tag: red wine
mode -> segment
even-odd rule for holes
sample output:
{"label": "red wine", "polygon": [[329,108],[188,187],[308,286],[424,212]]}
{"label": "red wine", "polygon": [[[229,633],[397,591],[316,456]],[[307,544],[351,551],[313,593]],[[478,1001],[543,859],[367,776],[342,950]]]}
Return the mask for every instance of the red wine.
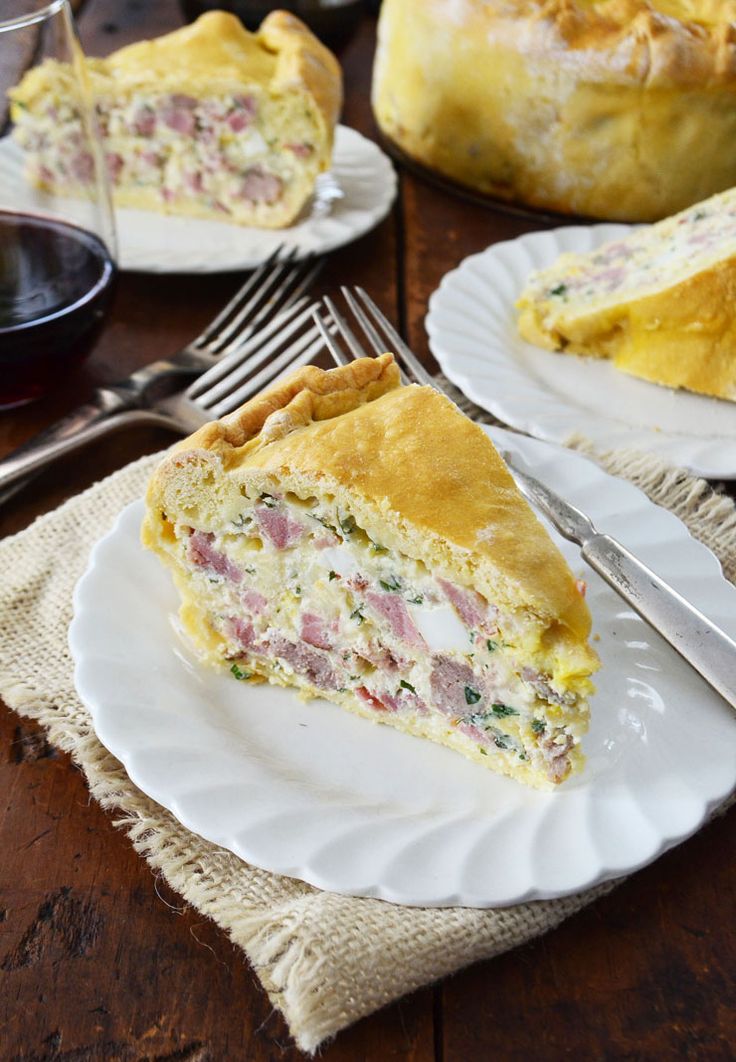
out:
{"label": "red wine", "polygon": [[62,221],[38,216],[0,211],[0,406],[7,407],[39,397],[63,380],[71,367],[79,362],[89,351],[109,306],[115,274],[115,267],[103,242],[95,235]]}

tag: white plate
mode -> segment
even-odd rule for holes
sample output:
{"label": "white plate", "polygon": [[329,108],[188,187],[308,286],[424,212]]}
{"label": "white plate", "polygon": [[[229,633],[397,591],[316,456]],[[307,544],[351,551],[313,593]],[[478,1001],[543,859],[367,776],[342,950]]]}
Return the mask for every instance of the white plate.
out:
{"label": "white plate", "polygon": [[426,323],[431,349],[446,375],[474,401],[507,424],[543,439],[564,444],[575,433],[588,437],[598,452],[625,447],[656,453],[669,462],[710,478],[736,478],[736,403],[669,389],[624,374],[607,361],[552,353],[524,342],[517,332],[515,303],[532,271],[550,265],[564,251],[586,252],[631,230],[630,226],[608,224],[537,232],[494,245],[483,252],[465,259],[458,268],[446,275],[431,298]]}
{"label": "white plate", "polygon": [[[391,162],[376,144],[346,126],[336,128],[332,170],[318,178],[316,194],[296,223],[287,229],[269,230],[243,227],[220,222],[178,217],[131,209],[116,210],[120,269],[134,271],[173,273],[222,272],[256,267],[278,247],[297,248],[302,254],[327,252],[352,241],[374,228],[387,214],[396,195],[397,179]],[[8,136],[0,142],[0,208],[43,212],[54,200],[28,185],[23,176],[23,154]],[[73,200],[64,200],[64,216],[83,221],[84,206]]]}
{"label": "white plate", "polygon": [[[553,793],[535,791],[489,772],[449,750],[357,718],[326,702],[302,703],[293,692],[267,686],[250,686],[197,664],[176,630],[177,595],[162,564],[138,544],[142,501],[125,509],[115,527],[94,549],[88,569],[76,589],[70,638],[77,687],[103,744],[123,762],[132,780],[189,828],[256,865],[339,893],[370,896],[410,905],[494,906],[565,894],[638,868],[698,828],[710,808],[736,784],[736,721],[725,704],[589,570],[585,573],[603,667],[598,678],[585,772]],[[497,430],[489,432],[527,460],[531,469],[590,513],[722,625],[736,634],[736,589],[724,580],[714,555],[691,538],[682,524],[629,484],[607,476],[584,457]],[[574,546],[559,542],[576,572],[582,567]]]}

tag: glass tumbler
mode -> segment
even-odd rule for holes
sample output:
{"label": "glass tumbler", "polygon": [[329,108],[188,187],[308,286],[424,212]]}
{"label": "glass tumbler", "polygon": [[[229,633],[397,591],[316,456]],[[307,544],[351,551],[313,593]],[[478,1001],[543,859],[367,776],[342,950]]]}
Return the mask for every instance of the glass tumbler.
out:
{"label": "glass tumbler", "polygon": [[114,221],[103,150],[95,115],[92,78],[80,46],[68,0],[39,3],[28,0],[0,0],[0,409],[37,399],[62,383],[76,365],[88,354],[110,305],[116,270],[116,243]]}

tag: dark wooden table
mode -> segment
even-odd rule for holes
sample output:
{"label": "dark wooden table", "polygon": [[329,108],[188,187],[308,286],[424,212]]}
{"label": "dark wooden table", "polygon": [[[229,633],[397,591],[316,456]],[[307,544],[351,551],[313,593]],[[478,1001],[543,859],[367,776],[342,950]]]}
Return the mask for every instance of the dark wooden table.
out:
{"label": "dark wooden table", "polygon": [[[67,757],[49,746],[38,729],[0,705],[0,1059],[128,1060],[170,1062],[297,1060],[284,1023],[272,1009],[242,955],[212,923],[188,908],[151,871],[88,795],[82,777]],[[483,1059],[733,1059],[736,1048],[733,976],[736,969],[736,833],[733,814],[717,821],[545,938],[410,996],[342,1033],[323,1055],[325,1062],[356,1059],[465,1062]],[[429,357],[423,325],[428,298],[444,274],[466,255],[540,225],[472,206],[403,174],[397,208],[375,232],[333,255],[320,284],[327,293],[344,281],[363,284],[398,322],[414,349]],[[89,363],[44,403],[0,415],[0,453],[7,452],[87,396],[95,385],[115,379],[193,337],[239,282],[235,275],[171,278],[128,274],[121,278],[111,319]],[[48,471],[0,514],[0,533],[9,534],[120,465],[171,440],[163,433],[139,431],[113,437]],[[181,22],[174,0],[88,0],[79,14],[83,43],[90,54],[103,54],[130,41],[172,29]],[[368,100],[375,25],[369,19],[343,56],[347,95],[344,121],[375,137]]]}

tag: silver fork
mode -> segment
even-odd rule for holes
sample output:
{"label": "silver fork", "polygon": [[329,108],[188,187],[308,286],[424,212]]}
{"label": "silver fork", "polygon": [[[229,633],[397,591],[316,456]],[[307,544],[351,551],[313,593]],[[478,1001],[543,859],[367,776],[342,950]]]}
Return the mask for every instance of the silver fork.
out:
{"label": "silver fork", "polygon": [[92,401],[79,407],[0,461],[0,503],[15,493],[15,484],[58,458],[119,427],[146,424],[176,427],[166,415],[153,409],[167,396],[180,389],[183,381],[213,368],[223,357],[241,352],[265,329],[276,327],[285,309],[296,315],[309,302],[304,295],[325,261],[309,256],[297,262],[295,250],[282,258],[280,247],[250,276],[234,296],[198,336],[170,358],[158,360],[138,370],[122,381],[96,390]]}
{"label": "silver fork", "polygon": [[[707,681],[732,708],[736,710],[736,642],[613,537],[599,532],[589,517],[530,474],[507,449],[499,448],[522,492],[553,524],[564,537],[580,545],[582,558]],[[370,297],[360,288],[350,289],[342,287],[342,293],[368,341],[367,349],[329,298],[323,300],[332,323],[331,330],[317,309],[313,316],[322,333],[324,341],[337,364],[345,364],[354,358],[392,350],[401,369],[404,382],[428,385],[450,397],[437,380],[430,375]],[[334,337],[334,330],[342,338],[346,351]]]}
{"label": "silver fork", "polygon": [[[210,420],[217,419],[233,411],[249,398],[290,371],[312,360],[324,347],[321,329],[311,319],[319,304],[305,299],[281,314],[266,327],[195,380],[184,391],[160,401],[156,407],[180,429],[193,430]],[[336,329],[334,325],[327,325],[327,334],[331,336]]]}

